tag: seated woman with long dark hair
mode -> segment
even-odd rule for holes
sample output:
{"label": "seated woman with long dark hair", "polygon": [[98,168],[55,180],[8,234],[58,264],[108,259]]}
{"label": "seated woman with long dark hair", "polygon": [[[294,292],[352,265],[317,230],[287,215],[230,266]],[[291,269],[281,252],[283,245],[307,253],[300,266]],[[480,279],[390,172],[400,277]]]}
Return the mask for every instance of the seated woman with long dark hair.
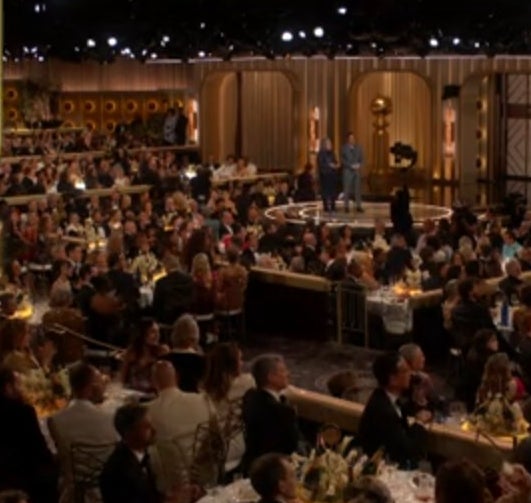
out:
{"label": "seated woman with long dark hair", "polygon": [[121,380],[124,385],[129,388],[148,393],[154,391],[151,379],[151,368],[158,358],[169,352],[169,348],[165,345],[159,343],[159,328],[157,324],[152,318],[141,320],[138,333],[133,340],[131,344],[124,353],[121,374]]}
{"label": "seated woman with long dark hair", "polygon": [[242,373],[242,353],[236,343],[220,343],[213,348],[207,356],[207,362],[205,378],[203,382],[203,390],[215,405],[219,423],[229,443],[228,447],[227,462],[225,468],[228,471],[235,469],[239,465],[245,450],[243,432],[241,428],[241,399],[248,390],[255,387],[254,377],[247,373]]}

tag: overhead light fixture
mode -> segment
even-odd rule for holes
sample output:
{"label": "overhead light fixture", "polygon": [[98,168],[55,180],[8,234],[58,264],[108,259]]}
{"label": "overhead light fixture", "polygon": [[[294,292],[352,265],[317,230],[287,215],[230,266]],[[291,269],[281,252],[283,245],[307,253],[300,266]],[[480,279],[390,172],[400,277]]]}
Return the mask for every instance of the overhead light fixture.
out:
{"label": "overhead light fixture", "polygon": [[157,59],[158,57],[157,53],[154,52],[150,54],[150,58],[153,59]]}
{"label": "overhead light fixture", "polygon": [[162,42],[166,44],[170,42],[170,37],[168,35],[164,35],[162,38]]}
{"label": "overhead light fixture", "polygon": [[429,41],[429,45],[433,48],[435,48],[439,46],[439,42],[438,41],[435,37],[431,37]]}
{"label": "overhead light fixture", "polygon": [[91,48],[96,47],[96,43],[94,39],[90,38],[88,39],[87,40],[86,45]]}
{"label": "overhead light fixture", "polygon": [[205,22],[201,22],[200,25],[200,29],[204,29],[206,28],[206,24]]}
{"label": "overhead light fixture", "polygon": [[293,40],[293,36],[291,32],[287,31],[286,31],[282,33],[281,37],[282,41],[287,42],[289,42]]}
{"label": "overhead light fixture", "polygon": [[345,15],[347,12],[347,7],[343,6],[339,6],[337,10],[337,13],[341,15]]}
{"label": "overhead light fixture", "polygon": [[306,34],[305,31],[301,30],[298,33],[298,34],[301,39],[305,39],[306,38]]}
{"label": "overhead light fixture", "polygon": [[480,42],[476,41],[475,43],[474,41],[474,47],[477,49],[479,49],[481,45]]}
{"label": "overhead light fixture", "polygon": [[320,38],[322,38],[324,35],[324,30],[322,27],[318,26],[316,27],[315,27],[313,32],[315,37]]}
{"label": "overhead light fixture", "polygon": [[453,40],[453,45],[456,46],[460,44],[461,42],[460,38],[456,37],[454,37]]}
{"label": "overhead light fixture", "polygon": [[206,55],[207,54],[203,51],[199,51],[198,53],[198,57],[200,58],[204,58]]}
{"label": "overhead light fixture", "polygon": [[129,47],[126,47],[122,49],[121,52],[122,55],[130,55],[131,53],[131,51]]}
{"label": "overhead light fixture", "polygon": [[114,37],[112,36],[107,39],[108,46],[113,47],[117,45],[117,39]]}

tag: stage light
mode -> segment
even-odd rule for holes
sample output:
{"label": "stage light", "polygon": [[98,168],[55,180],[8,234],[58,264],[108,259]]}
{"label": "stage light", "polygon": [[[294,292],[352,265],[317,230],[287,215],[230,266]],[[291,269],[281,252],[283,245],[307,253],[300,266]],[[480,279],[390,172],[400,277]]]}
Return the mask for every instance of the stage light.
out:
{"label": "stage light", "polygon": [[107,39],[108,46],[113,47],[117,45],[117,39],[114,37],[112,36]]}
{"label": "stage light", "polygon": [[41,9],[40,5],[39,4],[35,4],[34,9],[35,13],[40,13]]}
{"label": "stage light", "polygon": [[281,39],[285,42],[289,42],[293,40],[293,36],[291,32],[287,31],[286,31],[282,33]]}
{"label": "stage light", "polygon": [[345,15],[347,12],[347,8],[344,6],[339,6],[337,10],[338,14],[343,15]]}
{"label": "stage light", "polygon": [[86,45],[91,48],[92,48],[96,47],[96,43],[94,39],[88,38],[90,39],[87,39]]}
{"label": "stage light", "polygon": [[429,39],[429,45],[434,48],[438,47],[439,45],[439,43],[437,39],[433,37]]}
{"label": "stage light", "polygon": [[322,27],[318,26],[319,27],[315,27],[313,32],[315,37],[320,38],[322,38],[324,35],[324,30]]}
{"label": "stage light", "polygon": [[460,44],[461,42],[460,38],[456,37],[453,40],[453,45],[456,46]]}
{"label": "stage light", "polygon": [[298,34],[301,39],[305,39],[306,37],[306,35],[305,31],[301,30],[300,30]]}
{"label": "stage light", "polygon": [[478,43],[477,40],[474,44],[474,48],[479,49],[481,45],[479,41]]}
{"label": "stage light", "polygon": [[164,35],[162,38],[162,43],[165,44],[169,43],[170,41],[170,37],[168,35]]}
{"label": "stage light", "polygon": [[205,22],[201,22],[200,25],[200,29],[204,29],[206,28],[206,24]]}
{"label": "stage light", "polygon": [[204,58],[206,55],[204,51],[199,51],[198,53],[198,57],[200,58]]}
{"label": "stage light", "polygon": [[150,58],[153,59],[157,59],[158,57],[157,53],[154,52],[150,54]]}
{"label": "stage light", "polygon": [[131,53],[131,51],[129,47],[126,47],[122,49],[121,52],[122,55],[130,55]]}

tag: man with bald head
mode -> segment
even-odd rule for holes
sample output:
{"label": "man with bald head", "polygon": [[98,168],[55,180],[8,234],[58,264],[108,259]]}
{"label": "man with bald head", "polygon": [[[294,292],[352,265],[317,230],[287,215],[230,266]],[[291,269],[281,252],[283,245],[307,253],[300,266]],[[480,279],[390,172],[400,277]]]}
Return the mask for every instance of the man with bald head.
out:
{"label": "man with bald head", "polygon": [[157,433],[157,449],[161,459],[161,469],[160,478],[166,490],[170,489],[177,483],[187,482],[189,468],[192,462],[192,453],[196,429],[201,424],[208,424],[211,419],[215,417],[215,411],[214,407],[204,394],[182,392],[178,386],[178,377],[172,364],[167,361],[158,361],[153,367],[152,374],[154,386],[158,393],[158,397],[150,404],[149,411],[151,421]]}

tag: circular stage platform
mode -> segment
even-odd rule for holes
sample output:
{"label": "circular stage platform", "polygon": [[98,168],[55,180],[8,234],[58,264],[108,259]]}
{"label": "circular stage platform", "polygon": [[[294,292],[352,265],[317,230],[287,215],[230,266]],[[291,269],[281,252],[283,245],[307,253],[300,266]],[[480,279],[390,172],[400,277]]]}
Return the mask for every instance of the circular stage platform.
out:
{"label": "circular stage platform", "polygon": [[[330,213],[324,212],[322,203],[317,201],[300,203],[294,203],[286,205],[271,207],[265,213],[268,218],[273,219],[278,210],[285,215],[287,222],[302,225],[310,221],[317,223],[325,223],[334,227],[348,225],[356,229],[373,229],[376,218],[382,219],[387,227],[392,227],[390,216],[390,204],[386,202],[363,202],[364,213],[355,212],[352,208],[348,214],[343,211],[343,202],[338,200],[336,204],[336,212]],[[437,221],[443,218],[450,218],[453,209],[440,206],[418,203],[411,203],[410,210],[416,227],[428,218]]]}

